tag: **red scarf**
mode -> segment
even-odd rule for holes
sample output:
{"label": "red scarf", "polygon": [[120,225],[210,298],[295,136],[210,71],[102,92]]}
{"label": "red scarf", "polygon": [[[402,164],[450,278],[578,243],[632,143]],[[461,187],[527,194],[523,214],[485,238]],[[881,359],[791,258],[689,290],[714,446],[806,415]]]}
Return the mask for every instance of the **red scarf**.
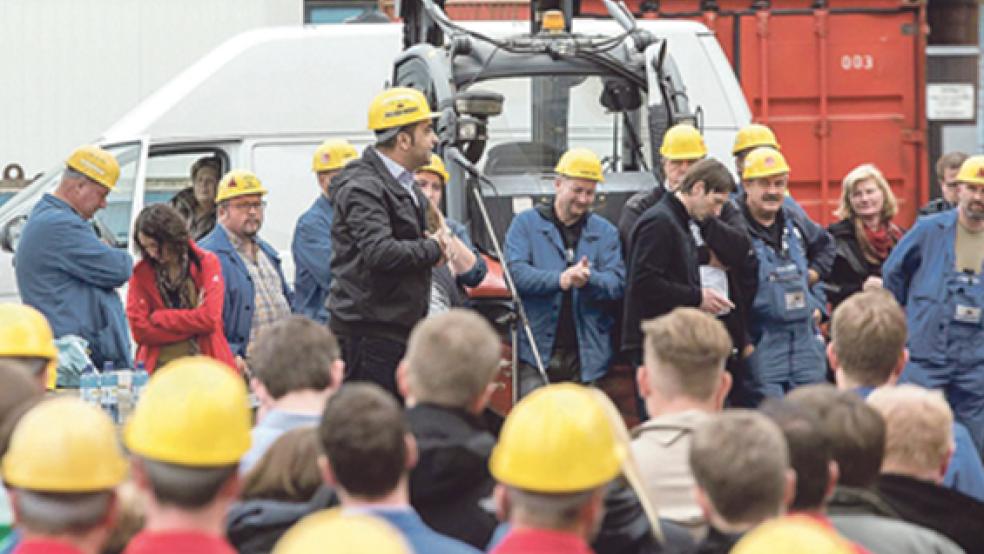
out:
{"label": "red scarf", "polygon": [[864,238],[861,242],[866,255],[879,263],[885,260],[888,256],[891,250],[899,240],[902,234],[902,230],[897,226],[890,222],[885,222],[875,230],[870,229],[859,220],[858,224],[862,227],[864,234]]}

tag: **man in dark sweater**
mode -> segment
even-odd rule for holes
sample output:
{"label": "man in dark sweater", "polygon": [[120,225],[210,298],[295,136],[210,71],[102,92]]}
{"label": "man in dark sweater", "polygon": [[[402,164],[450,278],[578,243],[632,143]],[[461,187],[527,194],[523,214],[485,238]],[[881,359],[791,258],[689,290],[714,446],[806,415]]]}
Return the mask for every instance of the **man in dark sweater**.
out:
{"label": "man in dark sweater", "polygon": [[690,223],[707,226],[711,220],[718,217],[735,183],[725,166],[714,159],[699,161],[687,174],[679,189],[674,193],[665,195],[661,201],[646,212],[635,226],[629,259],[624,309],[622,346],[638,364],[641,360],[642,321],[665,314],[680,306],[698,307],[711,314],[721,314],[733,309],[734,305],[720,289],[702,285],[697,241]]}
{"label": "man in dark sweater", "polygon": [[795,474],[791,469],[785,438],[777,425],[762,414],[749,410],[735,409],[716,414],[695,429],[690,449],[690,464],[696,483],[695,496],[708,524],[707,535],[695,550],[695,554],[727,554],[745,532],[766,520],[777,517],[783,513],[794,492]]}

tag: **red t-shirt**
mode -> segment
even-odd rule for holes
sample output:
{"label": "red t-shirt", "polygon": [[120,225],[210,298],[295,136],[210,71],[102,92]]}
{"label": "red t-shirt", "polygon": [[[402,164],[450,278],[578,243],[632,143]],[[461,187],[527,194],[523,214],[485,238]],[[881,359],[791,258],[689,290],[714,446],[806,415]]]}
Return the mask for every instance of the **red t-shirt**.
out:
{"label": "red t-shirt", "polygon": [[82,551],[72,545],[65,542],[45,539],[31,539],[22,541],[13,549],[13,554],[82,554]]}
{"label": "red t-shirt", "polygon": [[169,554],[179,552],[183,554],[237,554],[234,548],[221,536],[192,531],[167,531],[153,532],[143,531],[136,535],[126,547],[123,554]]}
{"label": "red t-shirt", "polygon": [[580,537],[570,533],[548,530],[523,529],[510,531],[503,539],[489,554],[594,554],[589,545]]}

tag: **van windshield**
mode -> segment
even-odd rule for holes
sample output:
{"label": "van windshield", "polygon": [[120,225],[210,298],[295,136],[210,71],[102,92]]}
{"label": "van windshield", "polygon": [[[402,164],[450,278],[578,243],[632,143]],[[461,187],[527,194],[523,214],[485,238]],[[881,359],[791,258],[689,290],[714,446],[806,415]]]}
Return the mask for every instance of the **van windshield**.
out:
{"label": "van windshield", "polygon": [[555,76],[554,75],[483,80],[476,88],[501,94],[505,97],[502,114],[490,118],[488,126],[488,144],[482,159],[483,171],[489,175],[550,174],[562,153],[570,148],[579,147],[591,149],[601,158],[606,171],[621,170],[624,153],[622,142],[630,132],[640,139],[641,154],[648,164],[648,131],[645,125],[645,101],[627,126],[622,113],[610,111],[601,102],[606,80],[598,75]]}
{"label": "van windshield", "polygon": [[[104,239],[111,239],[115,246],[125,247],[128,243],[135,185],[141,146],[140,142],[132,142],[102,146],[116,157],[121,167],[120,176],[113,191],[107,196],[107,207],[97,212],[93,219],[93,224]],[[13,217],[28,216],[36,203],[44,193],[52,193],[61,180],[65,165],[62,161],[8,201],[0,212],[0,219],[5,221]]]}

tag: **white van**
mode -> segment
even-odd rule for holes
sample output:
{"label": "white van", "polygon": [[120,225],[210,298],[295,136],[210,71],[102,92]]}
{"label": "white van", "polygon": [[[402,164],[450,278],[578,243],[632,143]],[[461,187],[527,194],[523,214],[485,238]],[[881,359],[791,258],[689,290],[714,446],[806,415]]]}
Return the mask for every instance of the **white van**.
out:
{"label": "white van", "polygon": [[[109,206],[97,214],[93,223],[104,238],[122,248],[129,248],[134,219],[146,204],[163,201],[190,183],[189,168],[200,156],[215,155],[223,161],[224,169],[243,168],[255,172],[270,192],[261,236],[281,252],[287,277],[292,280],[293,272],[290,244],[296,220],[312,203],[318,191],[311,169],[311,157],[316,146],[326,138],[345,138],[361,149],[373,140],[365,125],[368,104],[393,75],[393,61],[401,51],[403,28],[400,24],[365,24],[254,30],[235,37],[187,69],[120,120],[95,141],[115,154],[121,163],[121,179],[108,198]],[[693,106],[701,106],[706,140],[712,155],[728,161],[733,134],[750,120],[750,112],[731,69],[712,34],[700,24],[673,21],[640,21],[638,26],[666,39]],[[0,302],[18,299],[12,263],[17,234],[39,197],[57,186],[63,165],[59,164],[0,208]],[[466,27],[500,37],[524,31],[521,23],[469,22]],[[622,31],[613,21],[575,20],[575,31],[616,35]],[[489,136],[489,147],[497,144],[496,136]]]}

